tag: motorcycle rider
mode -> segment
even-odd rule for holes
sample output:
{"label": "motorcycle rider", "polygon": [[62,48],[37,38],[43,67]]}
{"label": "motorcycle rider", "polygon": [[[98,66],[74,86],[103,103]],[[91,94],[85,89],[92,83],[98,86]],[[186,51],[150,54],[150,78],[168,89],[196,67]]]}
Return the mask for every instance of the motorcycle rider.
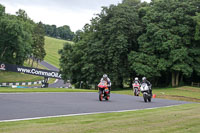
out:
{"label": "motorcycle rider", "polygon": [[107,74],[104,74],[100,81],[106,81],[108,86],[109,92],[110,94],[111,86],[111,81],[108,77]]}
{"label": "motorcycle rider", "polygon": [[[140,95],[137,93],[140,93],[140,82],[138,78],[139,77],[135,77],[135,78],[132,84],[134,95],[138,95],[136,96]],[[134,93],[136,92],[135,91],[134,87],[137,87],[139,92]]]}
{"label": "motorcycle rider", "polygon": [[146,83],[148,86],[150,91],[151,97],[152,95],[152,91],[151,86],[152,86],[150,82],[145,78],[147,77],[143,77],[142,80],[141,84]]}
{"label": "motorcycle rider", "polygon": [[138,78],[139,77],[135,77],[134,81],[132,82],[135,83],[139,83],[140,85],[140,82]]}

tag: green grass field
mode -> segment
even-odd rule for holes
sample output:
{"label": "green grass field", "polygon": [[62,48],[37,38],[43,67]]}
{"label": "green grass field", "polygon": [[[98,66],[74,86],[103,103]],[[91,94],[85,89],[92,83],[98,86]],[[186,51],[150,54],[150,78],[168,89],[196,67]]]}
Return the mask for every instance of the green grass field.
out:
{"label": "green grass field", "polygon": [[[58,69],[59,67],[59,61],[60,55],[58,53],[59,50],[63,48],[63,44],[67,42],[69,42],[69,41],[58,39],[53,38],[45,36],[45,48],[47,55],[46,54],[45,61],[46,61],[51,64],[57,67]],[[72,43],[71,41],[70,43]]]}
{"label": "green grass field", "polygon": [[0,72],[0,78],[1,76],[0,81],[0,82],[4,83],[5,82],[13,82],[11,83],[15,82],[13,83],[20,82],[26,82],[39,81],[45,79],[42,77],[36,76],[19,73],[11,72]]}
{"label": "green grass field", "polygon": [[200,124],[200,114],[199,112],[200,108],[200,104],[186,104],[182,105],[170,107],[166,107],[154,109],[150,109],[134,111],[119,113],[108,113],[89,115],[77,116],[50,118],[35,120],[22,121],[14,122],[0,122],[0,132],[5,133],[100,133],[104,132],[115,133],[164,133],[198,133],[200,130],[199,122]]}
{"label": "green grass field", "polygon": [[30,92],[28,93],[33,92],[98,92],[94,90],[79,89],[75,89],[59,88],[14,88],[0,87],[0,93],[9,93],[24,92],[28,92],[26,93]]}
{"label": "green grass field", "polygon": [[[177,100],[189,101],[196,102],[200,102],[200,88],[185,86],[184,87],[172,88],[155,88],[154,90],[154,87],[152,93],[157,95],[155,96],[158,98],[170,99]],[[112,93],[124,94],[129,95],[133,95],[133,90],[131,89],[127,89],[129,90],[122,90],[112,91]],[[142,96],[141,92],[140,95],[141,96]]]}

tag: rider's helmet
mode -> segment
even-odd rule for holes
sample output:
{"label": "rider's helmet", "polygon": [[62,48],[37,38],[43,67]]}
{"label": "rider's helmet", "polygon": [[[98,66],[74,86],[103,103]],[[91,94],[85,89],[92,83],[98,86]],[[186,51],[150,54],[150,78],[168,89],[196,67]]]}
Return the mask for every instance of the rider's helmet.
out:
{"label": "rider's helmet", "polygon": [[107,74],[104,74],[103,77],[104,80],[108,78]]}
{"label": "rider's helmet", "polygon": [[143,76],[142,81],[146,81],[146,77],[144,77]]}
{"label": "rider's helmet", "polygon": [[136,82],[138,79],[138,77],[135,77]]}

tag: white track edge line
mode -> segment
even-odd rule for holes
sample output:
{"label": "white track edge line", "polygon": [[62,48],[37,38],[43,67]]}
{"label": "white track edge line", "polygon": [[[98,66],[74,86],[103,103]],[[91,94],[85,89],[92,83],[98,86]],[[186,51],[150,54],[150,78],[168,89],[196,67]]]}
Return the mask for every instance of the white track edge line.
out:
{"label": "white track edge line", "polygon": [[0,122],[15,122],[19,121],[34,120],[48,118],[55,118],[62,117],[77,116],[89,115],[96,114],[110,113],[114,113],[127,112],[134,111],[147,110],[156,109],[163,108],[167,107],[166,108],[175,106],[179,106],[183,104],[175,104],[177,105],[173,105],[158,107],[151,108],[139,109],[127,110],[111,111],[98,112],[84,113],[75,114],[61,115],[49,116],[39,117],[29,118],[19,119],[5,120],[1,120]]}

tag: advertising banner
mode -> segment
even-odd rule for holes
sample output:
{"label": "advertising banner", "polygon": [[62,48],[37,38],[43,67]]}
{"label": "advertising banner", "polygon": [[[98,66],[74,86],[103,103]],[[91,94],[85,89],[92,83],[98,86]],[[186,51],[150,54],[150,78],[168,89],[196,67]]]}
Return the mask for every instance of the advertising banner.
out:
{"label": "advertising banner", "polygon": [[22,73],[29,74],[33,75],[46,77],[51,78],[61,79],[61,73],[60,75],[58,71],[54,71],[41,69],[34,68],[21,66],[9,64],[3,63],[0,62],[0,70],[7,71],[17,72]]}

